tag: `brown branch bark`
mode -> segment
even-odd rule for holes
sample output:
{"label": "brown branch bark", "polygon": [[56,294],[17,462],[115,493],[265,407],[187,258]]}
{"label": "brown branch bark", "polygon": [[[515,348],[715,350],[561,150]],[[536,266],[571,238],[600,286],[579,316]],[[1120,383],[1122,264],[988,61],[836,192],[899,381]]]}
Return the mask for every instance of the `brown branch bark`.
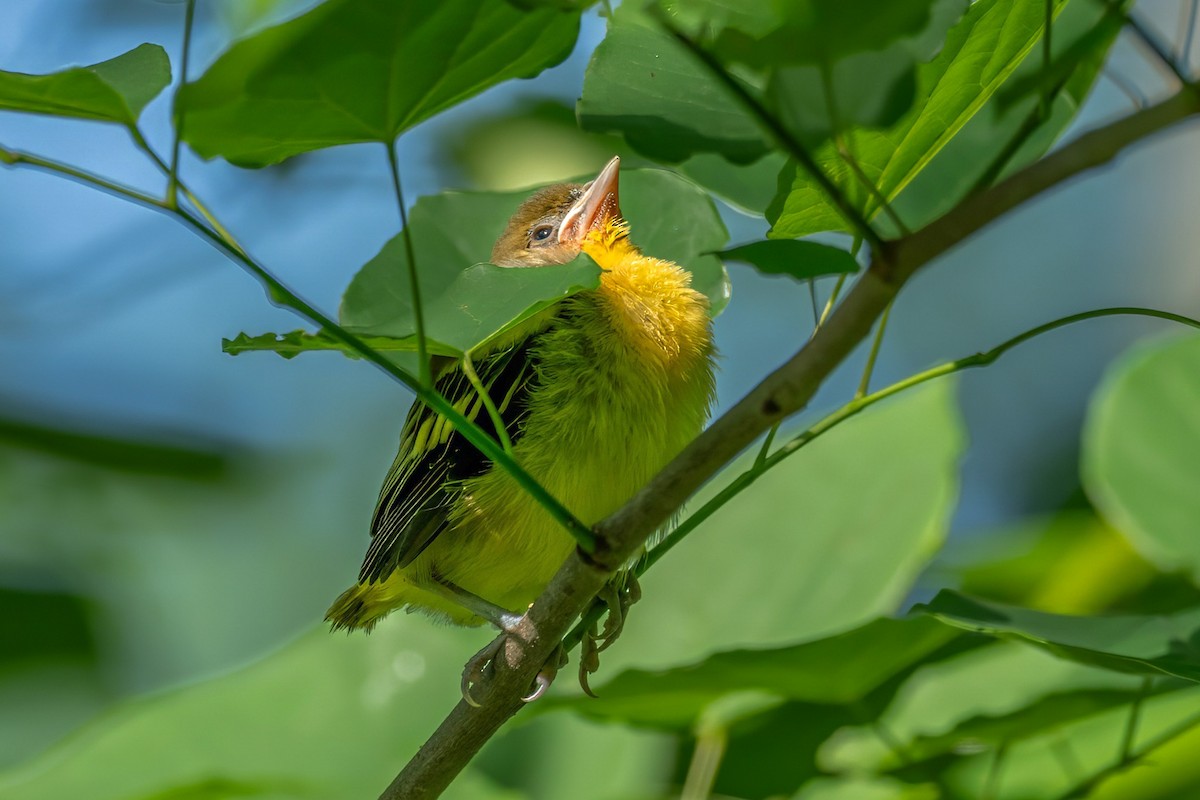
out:
{"label": "brown branch bark", "polygon": [[925,228],[883,245],[878,256],[827,322],[807,344],[708,428],[622,508],[595,527],[599,547],[594,555],[572,554],[523,619],[516,634],[507,636],[492,679],[482,689],[484,705],[476,709],[461,701],[383,793],[380,800],[436,798],[490,738],[519,709],[533,679],[573,622],[612,575],[698,488],[774,423],[802,409],[829,375],[869,333],[876,320],[909,278],[925,265],[1015,207],[1081,173],[1111,161],[1129,145],[1200,112],[1200,90],[1191,83],[1169,99],[1093,131],[994,186],[967,199]]}

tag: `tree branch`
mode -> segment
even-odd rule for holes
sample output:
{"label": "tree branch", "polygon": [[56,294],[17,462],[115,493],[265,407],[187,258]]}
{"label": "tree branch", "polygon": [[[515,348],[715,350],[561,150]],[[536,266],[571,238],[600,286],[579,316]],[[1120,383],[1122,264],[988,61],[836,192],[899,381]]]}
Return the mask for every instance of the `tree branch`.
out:
{"label": "tree branch", "polygon": [[595,527],[598,548],[591,556],[578,552],[570,556],[512,634],[506,634],[492,677],[480,688],[485,700],[479,709],[460,702],[382,794],[381,800],[436,798],[500,727],[523,706],[521,699],[576,617],[581,614],[613,573],[642,547],[646,539],[706,481],[773,424],[804,407],[824,381],[861,341],[903,285],[916,271],[1013,208],[1080,173],[1109,162],[1127,146],[1200,111],[1200,96],[1192,83],[1173,97],[1091,132],[992,187],[963,201],[946,215],[913,234],[883,245],[865,274],[807,344],[700,435],[627,504]]}

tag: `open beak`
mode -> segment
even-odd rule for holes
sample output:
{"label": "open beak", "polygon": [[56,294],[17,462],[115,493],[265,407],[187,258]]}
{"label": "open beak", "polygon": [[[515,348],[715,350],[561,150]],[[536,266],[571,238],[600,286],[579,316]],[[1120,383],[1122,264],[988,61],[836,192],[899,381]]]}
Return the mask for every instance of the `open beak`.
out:
{"label": "open beak", "polygon": [[581,246],[588,232],[601,226],[611,219],[620,217],[618,185],[620,160],[619,156],[614,156],[594,180],[585,186],[583,194],[569,210],[561,222],[558,239],[560,243]]}

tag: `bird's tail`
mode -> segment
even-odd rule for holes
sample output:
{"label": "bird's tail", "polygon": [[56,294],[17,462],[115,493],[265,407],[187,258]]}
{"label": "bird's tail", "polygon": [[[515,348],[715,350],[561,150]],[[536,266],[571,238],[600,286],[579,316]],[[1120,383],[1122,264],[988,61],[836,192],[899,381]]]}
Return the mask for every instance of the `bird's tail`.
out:
{"label": "bird's tail", "polygon": [[325,620],[330,622],[334,631],[343,629],[349,631],[360,628],[369,633],[378,621],[390,611],[389,607],[371,601],[368,588],[362,584],[355,584],[336,599],[325,615]]}

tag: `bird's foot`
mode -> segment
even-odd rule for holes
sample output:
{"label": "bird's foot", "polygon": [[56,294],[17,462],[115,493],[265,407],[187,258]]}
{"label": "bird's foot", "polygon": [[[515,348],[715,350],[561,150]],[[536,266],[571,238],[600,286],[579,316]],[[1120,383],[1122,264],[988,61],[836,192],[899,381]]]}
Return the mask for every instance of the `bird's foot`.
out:
{"label": "bird's foot", "polygon": [[[475,698],[472,690],[484,684],[493,668],[493,664],[517,629],[515,623],[511,628],[505,627],[499,636],[469,659],[463,670],[460,686],[463,699],[467,704],[477,708],[483,704]],[[567,663],[566,653],[560,643],[535,677],[528,694],[521,699],[525,702],[532,702],[543,696],[553,682],[559,669]]]}
{"label": "bird's foot", "polygon": [[605,609],[606,614],[603,629],[599,628],[594,621],[582,639],[578,677],[581,687],[588,696],[596,697],[589,684],[589,676],[599,669],[599,654],[613,644],[622,632],[630,607],[641,599],[641,587],[632,571],[623,571],[608,582],[597,598],[597,603]]}

